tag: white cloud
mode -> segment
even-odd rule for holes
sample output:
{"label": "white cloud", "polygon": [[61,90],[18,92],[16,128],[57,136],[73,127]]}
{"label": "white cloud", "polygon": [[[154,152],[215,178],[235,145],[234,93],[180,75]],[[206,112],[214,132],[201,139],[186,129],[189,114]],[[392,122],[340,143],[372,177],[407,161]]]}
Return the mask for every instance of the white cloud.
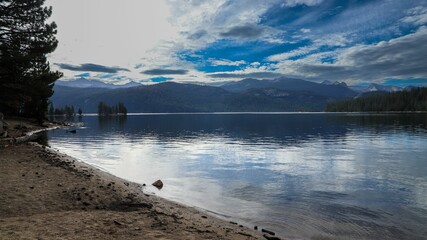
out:
{"label": "white cloud", "polygon": [[390,34],[400,34],[398,26],[395,22],[405,15],[404,10],[410,8],[414,5],[414,1],[388,0],[390,1],[371,1],[364,4],[360,4],[344,10],[331,21],[326,22],[321,26],[317,27],[314,31],[318,34],[343,34],[347,36],[351,36],[351,40],[354,42],[362,41],[368,38],[390,36]]}
{"label": "white cloud", "polygon": [[284,6],[293,7],[299,5],[315,6],[320,4],[324,1],[322,0],[286,0],[285,3],[283,3]]}
{"label": "white cloud", "polygon": [[217,72],[210,74],[206,75],[210,80],[211,81],[216,81],[213,79],[232,79],[253,78],[267,79],[276,78],[282,76],[282,74],[274,70],[274,65],[268,64],[261,65],[260,63],[256,62],[254,62],[243,69],[239,70],[224,72]]}
{"label": "white cloud", "polygon": [[282,31],[264,26],[259,25],[261,15],[267,11],[273,4],[280,2],[280,0],[271,0],[259,1],[255,0],[241,1],[211,0],[212,1],[183,1],[169,0],[172,16],[168,19],[177,27],[181,30],[183,40],[179,40],[186,49],[196,49],[204,47],[208,44],[223,38],[223,35],[228,33],[233,30],[250,26],[259,30],[259,35],[255,34],[258,40],[273,42],[281,42],[278,36],[282,33]]}
{"label": "white cloud", "polygon": [[232,61],[227,59],[213,59],[211,58],[207,61],[213,66],[238,66],[242,65],[247,64],[247,62],[243,60],[236,61]]}
{"label": "white cloud", "polygon": [[310,33],[311,31],[311,30],[306,28],[302,28],[299,30],[303,33]]}
{"label": "white cloud", "polygon": [[178,33],[165,18],[169,15],[169,8],[163,1],[153,0],[146,1],[130,0],[124,4],[114,0],[93,0],[89,1],[79,0],[70,1],[50,0],[45,4],[52,5],[54,10],[52,18],[58,25],[58,33],[57,37],[60,44],[53,56],[57,55],[69,59],[74,63],[91,62],[95,62],[106,65],[117,65],[118,63],[127,62],[137,59],[144,55],[146,51],[158,46],[159,42],[176,37]]}
{"label": "white cloud", "polygon": [[313,43],[311,45],[305,46],[286,52],[270,56],[266,59],[269,61],[281,61],[290,59],[295,57],[302,58],[306,58],[313,54],[318,53],[321,47],[343,47],[347,45],[349,41],[343,34],[327,34],[315,39],[313,39]]}
{"label": "white cloud", "polygon": [[280,61],[287,60],[294,57],[299,57],[312,53],[312,52],[317,50],[317,46],[312,45],[310,46],[306,46],[298,48],[299,49],[292,50],[288,52],[277,54],[270,56],[266,59],[269,61]]}
{"label": "white cloud", "polygon": [[402,22],[415,24],[416,25],[422,25],[427,23],[427,7],[418,6],[418,7],[413,8],[408,11],[408,16],[402,18]]}
{"label": "white cloud", "polygon": [[314,44],[320,47],[322,46],[335,47],[344,47],[348,45],[351,41],[347,35],[348,34],[342,33],[336,33],[334,34],[326,34],[313,40]]}

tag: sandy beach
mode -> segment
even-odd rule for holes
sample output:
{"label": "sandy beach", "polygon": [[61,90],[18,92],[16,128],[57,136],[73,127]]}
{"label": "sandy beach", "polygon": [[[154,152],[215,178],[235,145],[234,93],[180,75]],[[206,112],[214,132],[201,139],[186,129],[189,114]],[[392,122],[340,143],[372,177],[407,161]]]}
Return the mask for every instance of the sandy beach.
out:
{"label": "sandy beach", "polygon": [[[34,143],[13,144],[9,141],[2,141],[0,147],[0,239],[280,239],[274,236],[257,231],[233,222],[224,221],[208,213],[188,207],[151,195],[147,195],[142,191],[143,186],[116,177],[47,147]],[[12,137],[23,136],[26,132],[44,128],[29,124],[25,124],[25,129],[12,132]],[[17,121],[9,121],[10,125],[17,124]]]}

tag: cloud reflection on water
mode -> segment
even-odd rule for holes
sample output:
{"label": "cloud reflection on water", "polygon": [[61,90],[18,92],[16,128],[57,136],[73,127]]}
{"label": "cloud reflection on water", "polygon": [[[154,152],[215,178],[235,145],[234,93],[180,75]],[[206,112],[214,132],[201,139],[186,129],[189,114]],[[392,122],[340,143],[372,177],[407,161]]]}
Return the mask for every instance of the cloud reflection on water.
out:
{"label": "cloud reflection on water", "polygon": [[[51,132],[49,144],[71,155],[87,161],[121,177],[137,182],[149,184],[160,178],[166,185],[158,195],[190,205],[204,208],[226,216],[231,216],[255,225],[272,226],[277,232],[310,238],[315,235],[343,234],[342,236],[353,238],[381,236],[383,229],[398,228],[397,232],[389,231],[392,237],[418,236],[422,234],[421,227],[427,218],[427,160],[427,145],[426,118],[422,115],[397,116],[389,115],[363,115],[357,116],[321,114],[305,115],[178,115],[130,116],[125,123],[99,122],[96,117],[85,118],[87,129],[82,130],[76,135],[68,135],[60,131]],[[408,219],[407,223],[402,224],[402,217],[413,218],[413,213],[409,209],[421,209],[419,220]]]}

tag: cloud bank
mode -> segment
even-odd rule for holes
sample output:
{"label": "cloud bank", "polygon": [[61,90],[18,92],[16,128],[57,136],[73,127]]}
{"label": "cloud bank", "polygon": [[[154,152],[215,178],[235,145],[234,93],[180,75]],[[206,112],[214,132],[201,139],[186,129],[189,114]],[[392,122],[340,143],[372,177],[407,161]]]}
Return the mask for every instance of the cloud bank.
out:
{"label": "cloud bank", "polygon": [[180,69],[151,69],[143,71],[141,73],[149,75],[184,75],[188,73],[188,70]]}
{"label": "cloud bank", "polygon": [[284,76],[284,75],[279,73],[273,72],[252,72],[250,73],[221,73],[209,74],[208,76],[212,78],[231,79],[237,79],[252,78],[267,79],[271,79],[278,78]]}
{"label": "cloud bank", "polygon": [[80,71],[87,72],[85,71],[94,72],[112,73],[116,73],[120,71],[125,71],[129,72],[130,70],[125,68],[115,67],[109,67],[101,65],[91,63],[87,63],[79,65],[74,65],[63,63],[58,63],[54,65],[56,65],[62,69],[70,70],[75,71]]}
{"label": "cloud bank", "polygon": [[264,31],[263,29],[255,25],[247,25],[245,26],[236,26],[229,29],[228,31],[220,33],[220,36],[225,37],[247,38],[256,38],[260,36]]}
{"label": "cloud bank", "polygon": [[278,67],[286,74],[290,74],[309,77],[319,79],[342,80],[356,81],[362,79],[365,81],[380,81],[389,78],[427,78],[427,61],[424,60],[427,55],[427,27],[422,27],[416,32],[411,34],[387,41],[383,41],[376,44],[368,45],[358,45],[347,48],[334,53],[336,60],[332,63],[321,63],[322,54],[317,55],[313,58],[307,58],[295,61],[288,60],[278,63]]}
{"label": "cloud bank", "polygon": [[384,82],[388,79],[417,79],[426,78],[425,67],[427,15],[427,2],[423,0],[393,0],[381,1],[373,0],[331,1],[319,0],[197,0],[182,1],[170,0],[129,0],[124,5],[117,0],[65,1],[47,0],[47,5],[53,5],[53,19],[58,25],[59,48],[49,57],[53,69],[63,70],[66,78],[74,78],[78,75],[87,72],[94,78],[104,81],[137,81],[147,83],[156,81],[201,82],[205,83],[233,80],[241,78],[272,78],[282,76],[298,77],[315,81],[334,80],[352,83]]}

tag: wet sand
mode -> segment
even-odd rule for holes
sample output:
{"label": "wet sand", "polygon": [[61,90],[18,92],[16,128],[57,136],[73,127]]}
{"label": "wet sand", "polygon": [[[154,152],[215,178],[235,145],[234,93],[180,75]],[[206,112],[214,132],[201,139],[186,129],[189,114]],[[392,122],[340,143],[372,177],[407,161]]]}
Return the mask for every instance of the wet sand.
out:
{"label": "wet sand", "polygon": [[[70,157],[35,143],[9,144],[6,140],[0,143],[0,239],[274,239],[276,238],[257,231],[232,222],[227,222],[207,213],[188,207],[151,195],[144,194],[142,185],[123,180]],[[38,129],[37,127],[27,126],[26,131]],[[15,137],[26,133],[17,131]]]}

